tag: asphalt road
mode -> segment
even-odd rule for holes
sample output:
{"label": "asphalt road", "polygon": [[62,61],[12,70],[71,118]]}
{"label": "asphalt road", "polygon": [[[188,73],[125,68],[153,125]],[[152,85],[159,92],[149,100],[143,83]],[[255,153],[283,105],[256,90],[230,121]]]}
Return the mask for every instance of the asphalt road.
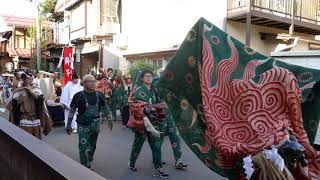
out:
{"label": "asphalt road", "polygon": [[[129,171],[127,167],[129,154],[133,140],[133,133],[128,129],[122,127],[121,123],[118,120],[115,124],[114,129],[110,132],[104,124],[98,139],[97,148],[93,165],[95,172],[108,179],[115,180],[145,180],[160,179],[153,176],[153,168],[151,151],[147,142],[145,143],[136,165],[138,172]],[[168,164],[164,165],[164,170],[170,174],[169,179],[178,180],[204,180],[208,179],[217,180],[224,179],[207,168],[191,151],[186,145],[185,143],[182,143],[183,158],[186,163],[191,165],[186,171],[183,171],[174,169],[174,158],[170,143],[168,138],[166,138],[162,149],[163,160]],[[78,134],[67,135],[63,127],[55,127],[48,137],[44,137],[44,141],[71,158],[79,162],[78,147],[77,149],[78,138]]]}
{"label": "asphalt road", "polygon": [[[122,126],[120,121],[115,121],[112,132],[108,129],[106,124],[102,125],[100,134],[98,139],[96,152],[94,158],[93,167],[95,172],[108,179],[109,180],[147,180],[160,179],[153,176],[153,167],[151,151],[147,142],[145,142],[140,155],[135,166],[138,168],[138,172],[133,172],[128,169],[128,161],[129,155],[133,141],[134,135],[131,130],[123,127]],[[173,153],[169,139],[166,136],[162,149],[162,160],[167,163],[162,168],[169,174],[169,179],[176,180],[205,180],[209,179],[214,180],[220,180],[225,179],[212,171],[203,164],[181,139],[182,145],[183,159],[189,166],[187,170],[176,170],[174,167],[174,160]],[[54,126],[53,130],[48,136],[43,138],[44,141],[54,148],[63,153],[75,161],[79,162],[78,143],[78,134],[67,135],[63,126]],[[9,113],[6,109],[3,113],[4,108],[0,107],[0,115],[8,120]]]}

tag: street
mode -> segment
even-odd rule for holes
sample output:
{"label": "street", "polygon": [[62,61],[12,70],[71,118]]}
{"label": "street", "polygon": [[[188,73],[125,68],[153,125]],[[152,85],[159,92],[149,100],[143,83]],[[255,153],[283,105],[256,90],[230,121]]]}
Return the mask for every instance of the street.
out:
{"label": "street", "polygon": [[[97,147],[93,164],[94,171],[109,180],[145,180],[160,179],[153,176],[153,167],[151,151],[147,142],[145,142],[137,162],[136,167],[138,168],[138,172],[133,172],[128,169],[128,160],[134,136],[130,129],[123,128],[120,121],[115,121],[112,132],[108,129],[106,124],[103,124],[101,130],[98,140]],[[225,179],[215,173],[205,166],[187,146],[182,140],[182,146],[183,158],[185,162],[190,165],[188,169],[184,171],[174,169],[174,157],[169,139],[166,136],[162,149],[163,161],[167,163],[163,167],[166,172],[170,174],[169,179],[176,180],[195,180],[193,179],[202,180],[208,179],[217,180]],[[78,143],[78,134],[67,135],[63,126],[54,126],[53,130],[47,137],[43,137],[43,141],[44,141],[54,148],[63,153],[75,161],[79,162]],[[9,113],[7,110],[4,112],[0,111],[0,115],[8,120]]]}
{"label": "street", "polygon": [[[154,177],[153,176],[153,168],[151,151],[147,142],[145,143],[138,160],[136,166],[138,168],[138,172],[133,172],[128,170],[128,159],[133,139],[133,134],[130,129],[123,128],[119,120],[117,121],[111,133],[105,124],[102,126],[100,135],[98,140],[94,163],[93,162],[94,171],[108,179],[117,180],[142,180],[159,179]],[[182,151],[184,152],[183,157],[186,163],[191,166],[185,171],[178,170],[174,169],[174,161],[172,149],[168,138],[166,138],[162,149],[163,159],[166,163],[164,166],[164,170],[170,174],[169,179],[175,179],[192,180],[196,179],[200,180],[209,179],[219,180],[224,178],[216,174],[206,167],[191,151],[186,145],[185,143],[182,143]],[[71,158],[79,162],[78,147],[77,149],[78,138],[77,134],[67,135],[63,127],[55,127],[48,137],[44,137],[44,141]]]}

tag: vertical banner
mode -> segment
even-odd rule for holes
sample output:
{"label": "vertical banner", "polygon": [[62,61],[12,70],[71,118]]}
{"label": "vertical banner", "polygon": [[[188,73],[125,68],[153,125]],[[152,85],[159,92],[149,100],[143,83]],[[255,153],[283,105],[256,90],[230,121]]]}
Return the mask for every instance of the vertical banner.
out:
{"label": "vertical banner", "polygon": [[64,71],[64,84],[67,84],[69,80],[70,81],[72,77],[73,69],[72,70],[73,66],[72,67],[73,54],[72,47],[65,47],[63,51],[64,65],[63,67]]}

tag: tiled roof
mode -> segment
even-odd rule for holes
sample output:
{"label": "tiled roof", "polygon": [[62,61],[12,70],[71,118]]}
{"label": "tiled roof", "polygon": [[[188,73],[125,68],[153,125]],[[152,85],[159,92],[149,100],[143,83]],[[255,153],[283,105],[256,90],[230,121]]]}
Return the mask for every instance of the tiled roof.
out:
{"label": "tiled roof", "polygon": [[[7,26],[24,27],[30,27],[35,25],[35,18],[25,17],[18,16],[12,15],[8,15],[0,14],[0,18],[1,16],[5,22],[6,22]],[[46,28],[53,28],[54,24],[53,22],[48,21],[44,21],[43,24]]]}
{"label": "tiled roof", "polygon": [[31,57],[31,53],[30,49],[18,48],[7,48],[7,51],[10,57],[18,56],[24,58],[29,58]]}

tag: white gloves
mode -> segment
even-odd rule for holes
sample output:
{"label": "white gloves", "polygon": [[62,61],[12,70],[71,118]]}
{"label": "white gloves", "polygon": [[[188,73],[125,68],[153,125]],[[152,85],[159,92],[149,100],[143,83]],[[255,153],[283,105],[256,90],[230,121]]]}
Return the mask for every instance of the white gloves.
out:
{"label": "white gloves", "polygon": [[145,126],[147,131],[149,131],[152,135],[156,137],[160,137],[160,134],[161,132],[155,129],[154,126],[153,126],[148,118],[148,117],[145,116],[143,119],[144,121],[144,126]]}

